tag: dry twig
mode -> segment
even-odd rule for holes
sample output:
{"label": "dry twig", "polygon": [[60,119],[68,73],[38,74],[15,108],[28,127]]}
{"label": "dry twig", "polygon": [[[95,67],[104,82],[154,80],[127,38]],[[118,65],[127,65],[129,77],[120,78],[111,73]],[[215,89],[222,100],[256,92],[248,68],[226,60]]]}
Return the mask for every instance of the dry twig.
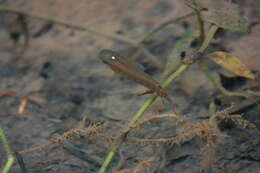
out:
{"label": "dry twig", "polygon": [[17,114],[19,115],[23,114],[28,103],[28,102],[32,102],[37,104],[41,106],[45,105],[46,103],[43,99],[37,98],[33,96],[24,96],[19,94],[15,92],[10,91],[7,91],[0,93],[0,97],[13,97],[18,99],[21,100],[20,103]]}

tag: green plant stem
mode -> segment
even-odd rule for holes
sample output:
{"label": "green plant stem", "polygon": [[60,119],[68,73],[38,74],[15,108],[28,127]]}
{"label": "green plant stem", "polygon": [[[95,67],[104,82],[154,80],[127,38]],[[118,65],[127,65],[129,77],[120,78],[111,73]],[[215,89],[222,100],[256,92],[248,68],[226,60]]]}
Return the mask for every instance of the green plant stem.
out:
{"label": "green plant stem", "polygon": [[[129,126],[133,125],[141,119],[143,114],[156,99],[159,96],[156,94],[154,94],[148,98],[143,105],[139,110],[131,121],[130,120]],[[188,65],[185,64],[183,65],[176,71],[171,75],[163,82],[161,86],[163,87],[161,88],[167,88],[172,81],[177,77],[184,71],[188,68]]]}
{"label": "green plant stem", "polygon": [[251,94],[251,95],[260,97],[260,92],[253,92],[249,94]]}
{"label": "green plant stem", "polygon": [[180,66],[177,70],[178,71],[176,71],[172,74],[162,83],[162,87],[164,88],[168,87],[170,83],[184,71],[190,66],[186,64],[184,64]]}
{"label": "green plant stem", "polygon": [[215,25],[212,25],[209,31],[208,32],[208,33],[205,39],[202,44],[202,45],[199,50],[199,52],[204,53],[204,52],[209,45],[219,27]]}
{"label": "green plant stem", "polygon": [[2,128],[0,128],[0,138],[3,143],[4,148],[7,154],[7,158],[8,158],[6,163],[2,171],[2,173],[8,173],[12,166],[14,162],[14,158],[15,159],[13,155],[12,151],[8,143],[6,136],[4,134],[4,130],[3,132]]}
{"label": "green plant stem", "polygon": [[[129,123],[127,129],[131,126],[135,124],[141,119],[144,114],[144,113],[151,105],[156,99],[158,96],[157,94],[153,94],[147,99],[143,105],[138,111],[133,118]],[[99,173],[104,173],[107,169],[112,160],[115,155],[117,151],[120,147],[124,140],[124,139],[121,134],[117,139],[120,139],[115,143],[117,143],[112,149],[107,156],[100,170],[99,169]],[[171,82],[176,78],[184,71],[190,66],[186,64],[184,64],[176,71],[171,75],[162,83],[162,87],[164,88],[168,87]]]}
{"label": "green plant stem", "polygon": [[205,64],[204,64],[202,60],[198,62],[199,65],[202,72],[206,75],[208,79],[212,81],[212,82],[215,86],[217,88],[221,91],[223,95],[228,96],[244,97],[248,97],[248,95],[242,93],[236,92],[231,92],[226,90],[220,83],[219,79],[213,74],[212,74]]}
{"label": "green plant stem", "polygon": [[202,19],[200,10],[195,10],[197,17],[199,25],[199,29],[200,33],[199,38],[201,44],[203,42],[205,37],[204,22]]}
{"label": "green plant stem", "polygon": [[152,94],[144,103],[143,105],[138,111],[135,115],[133,119],[130,121],[129,126],[133,125],[140,120],[144,113],[156,99],[158,96],[157,94]]}
{"label": "green plant stem", "polygon": [[209,106],[209,112],[208,110],[209,117],[213,116],[216,112],[217,111],[216,104],[215,105],[214,101],[211,101],[210,105]]}
{"label": "green plant stem", "polygon": [[199,35],[199,40],[201,44],[203,42],[205,37],[204,22],[201,15],[201,11],[203,11],[203,8],[198,4],[196,4],[198,3],[194,1],[192,2],[185,1],[186,5],[192,9],[193,9],[195,14],[196,14],[198,22],[200,34]]}

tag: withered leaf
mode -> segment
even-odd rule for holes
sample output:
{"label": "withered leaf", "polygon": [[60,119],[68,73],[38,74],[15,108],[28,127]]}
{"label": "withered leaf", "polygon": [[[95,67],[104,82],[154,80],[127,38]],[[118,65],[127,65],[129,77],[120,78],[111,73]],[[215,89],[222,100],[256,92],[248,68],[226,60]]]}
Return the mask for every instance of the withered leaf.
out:
{"label": "withered leaf", "polygon": [[220,65],[226,69],[236,74],[236,75],[251,79],[254,79],[255,77],[254,75],[237,57],[231,54],[224,52],[220,51],[216,51],[208,55],[207,56],[211,58],[214,62]]}

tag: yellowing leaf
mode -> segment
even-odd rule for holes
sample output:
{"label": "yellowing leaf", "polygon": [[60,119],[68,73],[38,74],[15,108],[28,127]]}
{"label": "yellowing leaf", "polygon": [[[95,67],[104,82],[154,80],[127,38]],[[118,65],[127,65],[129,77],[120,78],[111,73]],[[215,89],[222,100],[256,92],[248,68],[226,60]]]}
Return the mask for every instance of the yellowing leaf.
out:
{"label": "yellowing leaf", "polygon": [[235,56],[231,54],[225,52],[219,51],[217,51],[208,55],[212,60],[226,69],[236,74],[236,75],[251,79],[254,79],[255,77],[253,73]]}

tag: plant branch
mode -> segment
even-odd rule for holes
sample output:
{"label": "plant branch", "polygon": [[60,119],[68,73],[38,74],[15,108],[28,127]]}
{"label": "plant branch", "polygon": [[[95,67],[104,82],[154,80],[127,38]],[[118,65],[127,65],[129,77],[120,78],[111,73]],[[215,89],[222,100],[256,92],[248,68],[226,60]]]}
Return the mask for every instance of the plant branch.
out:
{"label": "plant branch", "polygon": [[230,96],[244,97],[248,97],[248,95],[242,93],[236,92],[231,92],[227,90],[221,85],[220,81],[217,76],[216,76],[209,71],[209,70],[203,62],[202,60],[198,62],[199,65],[202,72],[206,75],[208,79],[210,79],[217,89],[219,89],[224,96],[228,96],[232,97]]}
{"label": "plant branch", "polygon": [[214,25],[212,25],[208,32],[208,33],[205,39],[202,44],[202,45],[199,50],[199,52],[203,53],[209,45],[214,36],[219,28],[218,26]]}
{"label": "plant branch", "polygon": [[196,7],[195,7],[188,3],[186,3],[187,6],[194,10],[195,13],[197,17],[199,28],[200,33],[199,36],[199,40],[201,44],[203,42],[205,37],[204,22],[201,15],[201,11],[204,9],[201,7],[198,8],[197,3]]}
{"label": "plant branch", "polygon": [[197,17],[197,18],[199,25],[199,32],[200,30],[199,38],[200,42],[204,42],[203,41],[205,37],[204,22],[202,19],[202,18],[201,14],[199,10],[195,10]]}

